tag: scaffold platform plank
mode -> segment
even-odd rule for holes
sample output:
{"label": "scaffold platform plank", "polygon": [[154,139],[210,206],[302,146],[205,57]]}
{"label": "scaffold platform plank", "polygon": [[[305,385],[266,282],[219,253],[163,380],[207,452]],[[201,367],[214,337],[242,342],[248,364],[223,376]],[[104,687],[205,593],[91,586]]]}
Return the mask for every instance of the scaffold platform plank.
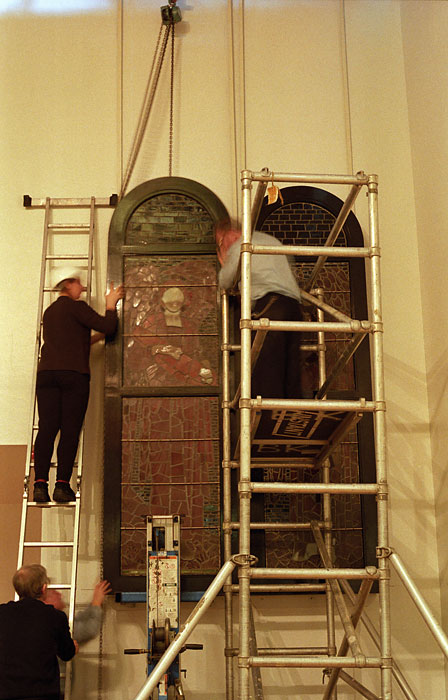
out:
{"label": "scaffold platform plank", "polygon": [[251,457],[257,460],[265,458],[271,461],[293,458],[305,460],[315,466],[319,466],[340,443],[361,418],[363,414],[347,410],[337,410],[333,411],[277,409],[273,410],[255,410],[253,423]]}

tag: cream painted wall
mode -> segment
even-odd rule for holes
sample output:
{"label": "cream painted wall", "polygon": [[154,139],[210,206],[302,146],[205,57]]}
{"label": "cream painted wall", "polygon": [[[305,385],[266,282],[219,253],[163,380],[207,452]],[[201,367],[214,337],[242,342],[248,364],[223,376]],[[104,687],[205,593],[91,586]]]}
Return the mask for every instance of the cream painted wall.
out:
{"label": "cream painted wall", "polygon": [[446,205],[446,184],[448,180],[448,120],[446,106],[448,99],[448,85],[442,76],[448,61],[448,51],[444,29],[448,22],[448,2],[417,3],[405,1],[402,8],[405,68],[407,89],[414,178],[414,189],[421,284],[427,375],[427,386],[431,432],[432,460],[436,499],[440,582],[442,598],[442,618],[445,629],[448,624],[448,544],[447,540],[448,512],[447,456],[445,446],[448,409],[447,387],[446,330],[448,323],[448,308],[440,300],[446,297],[448,283],[445,263],[448,253],[448,213]]}
{"label": "cream painted wall", "polygon": [[[215,191],[232,213],[238,213],[237,173],[244,164],[257,171],[264,166],[283,172],[347,172],[352,149],[354,169],[379,174],[385,339],[385,373],[388,408],[388,449],[391,495],[391,539],[432,606],[440,614],[439,576],[445,561],[442,534],[439,539],[439,563],[435,546],[437,527],[432,469],[434,452],[437,494],[443,483],[443,454],[429,434],[433,419],[436,438],[440,435],[446,410],[442,402],[443,369],[440,333],[433,307],[438,308],[428,289],[432,265],[425,242],[437,243],[432,216],[423,205],[421,168],[429,163],[421,144],[424,119],[419,103],[421,79],[413,49],[422,22],[416,4],[426,9],[426,65],[443,68],[444,46],[432,43],[432,22],[441,29],[445,2],[404,3],[394,0],[278,0],[274,2],[246,0],[244,6],[246,129],[243,121],[241,91],[244,77],[238,66],[236,78],[237,148],[234,156],[229,7],[226,0],[178,0],[184,17],[178,28],[173,174],[198,180]],[[0,80],[1,127],[8,138],[2,142],[0,253],[7,266],[0,280],[0,293],[10,310],[0,318],[0,383],[0,445],[24,445],[27,436],[43,214],[21,208],[22,194],[36,196],[107,196],[119,190],[121,159],[126,163],[160,25],[159,4],[124,0],[122,17],[117,3],[103,4],[101,11],[37,16],[25,11],[0,16],[2,73]],[[93,388],[87,421],[87,449],[80,565],[80,602],[88,602],[97,574],[100,553],[98,499],[101,487],[102,435],[102,361],[100,348],[95,348]],[[446,697],[442,658],[393,574],[392,583],[394,653],[419,697]],[[143,659],[122,656],[123,647],[144,645],[143,606],[131,608],[109,602],[105,634],[104,683],[108,700],[132,698],[145,676]],[[194,641],[208,640],[205,651],[186,654],[183,662],[189,670],[185,687],[198,698],[224,698],[222,600],[217,600],[196,632]],[[296,635],[310,629],[316,644],[322,627],[321,617],[322,599],[309,597],[276,599],[275,614],[270,598],[255,601],[260,637],[279,645],[296,644]],[[168,173],[168,72],[165,66],[148,129],[130,186]],[[78,658],[75,698],[95,698],[96,641]],[[271,700],[289,697],[307,675],[290,671],[262,672]],[[99,214],[98,309],[102,306],[110,211]],[[301,695],[306,700],[322,696],[320,672],[312,672],[311,688]],[[344,93],[343,8],[345,12],[348,94]],[[235,2],[234,35],[241,37],[241,2]],[[366,225],[365,199],[355,205],[359,219]],[[436,104],[440,96],[432,82],[427,95]],[[342,700],[354,698],[352,690],[340,690]],[[442,105],[436,115],[442,135]],[[183,604],[183,614],[186,618],[191,606]]]}

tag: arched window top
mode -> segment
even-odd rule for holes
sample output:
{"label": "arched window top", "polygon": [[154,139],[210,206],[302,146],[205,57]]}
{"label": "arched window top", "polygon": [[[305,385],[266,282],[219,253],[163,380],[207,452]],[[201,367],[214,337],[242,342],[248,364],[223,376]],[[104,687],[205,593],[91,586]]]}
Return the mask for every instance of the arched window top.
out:
{"label": "arched window top", "polygon": [[143,247],[171,244],[178,245],[205,244],[214,245],[214,227],[217,221],[228,219],[228,213],[219,198],[208,188],[194,180],[178,177],[165,177],[151,180],[141,184],[130,192],[119,202],[111,221],[109,239],[110,248],[123,245]]}

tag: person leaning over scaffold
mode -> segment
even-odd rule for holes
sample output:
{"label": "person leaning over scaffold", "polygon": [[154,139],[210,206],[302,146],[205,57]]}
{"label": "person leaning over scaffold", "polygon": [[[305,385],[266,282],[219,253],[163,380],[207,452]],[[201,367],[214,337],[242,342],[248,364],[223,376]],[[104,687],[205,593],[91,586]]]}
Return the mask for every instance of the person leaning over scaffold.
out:
{"label": "person leaning over scaffold", "polygon": [[[111,282],[110,290],[106,295],[106,312],[104,316],[97,313],[85,302],[79,299],[85,288],[81,282],[81,271],[73,268],[60,270],[55,288],[59,291],[58,299],[47,308],[43,316],[43,344],[37,372],[36,391],[39,416],[38,432],[34,444],[34,459],[35,477],[33,498],[35,502],[45,503],[50,501],[48,490],[48,477],[56,436],[60,432],[57,454],[57,471],[53,498],[55,502],[66,503],[76,499],[70,484],[80,434],[89,399],[90,378],[89,357],[91,344],[115,332],[117,325],[116,305],[125,294],[121,285],[116,288]],[[96,330],[97,334],[91,335],[91,330]]]}
{"label": "person leaning over scaffold", "polygon": [[[301,294],[286,255],[251,255],[251,295],[253,319],[266,318],[278,321],[302,321]],[[292,331],[272,331],[267,333],[257,362],[252,374],[252,397],[260,396],[264,398],[301,398],[300,346],[300,333]],[[217,224],[216,231],[217,254],[221,267],[219,274],[219,285],[225,289],[231,289],[237,274],[241,243],[241,228],[236,221]],[[252,243],[256,245],[282,246],[282,242],[270,234],[254,231],[252,235]]]}
{"label": "person leaning over scaffold", "polygon": [[0,700],[10,700],[14,698],[22,700],[60,700],[60,682],[58,658],[66,662],[73,658],[78,649],[78,644],[71,638],[67,616],[61,611],[44,603],[48,582],[46,569],[38,563],[22,567],[14,574],[13,585],[19,597],[19,601],[13,601],[0,605]]}

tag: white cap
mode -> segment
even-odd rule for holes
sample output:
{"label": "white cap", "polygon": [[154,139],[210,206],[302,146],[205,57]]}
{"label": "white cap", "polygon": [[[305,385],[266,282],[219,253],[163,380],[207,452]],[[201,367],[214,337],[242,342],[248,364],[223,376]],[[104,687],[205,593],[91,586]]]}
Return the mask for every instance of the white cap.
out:
{"label": "white cap", "polygon": [[84,271],[79,268],[69,266],[65,267],[56,268],[52,271],[53,287],[55,289],[59,287],[64,280],[73,279],[80,279]]}

